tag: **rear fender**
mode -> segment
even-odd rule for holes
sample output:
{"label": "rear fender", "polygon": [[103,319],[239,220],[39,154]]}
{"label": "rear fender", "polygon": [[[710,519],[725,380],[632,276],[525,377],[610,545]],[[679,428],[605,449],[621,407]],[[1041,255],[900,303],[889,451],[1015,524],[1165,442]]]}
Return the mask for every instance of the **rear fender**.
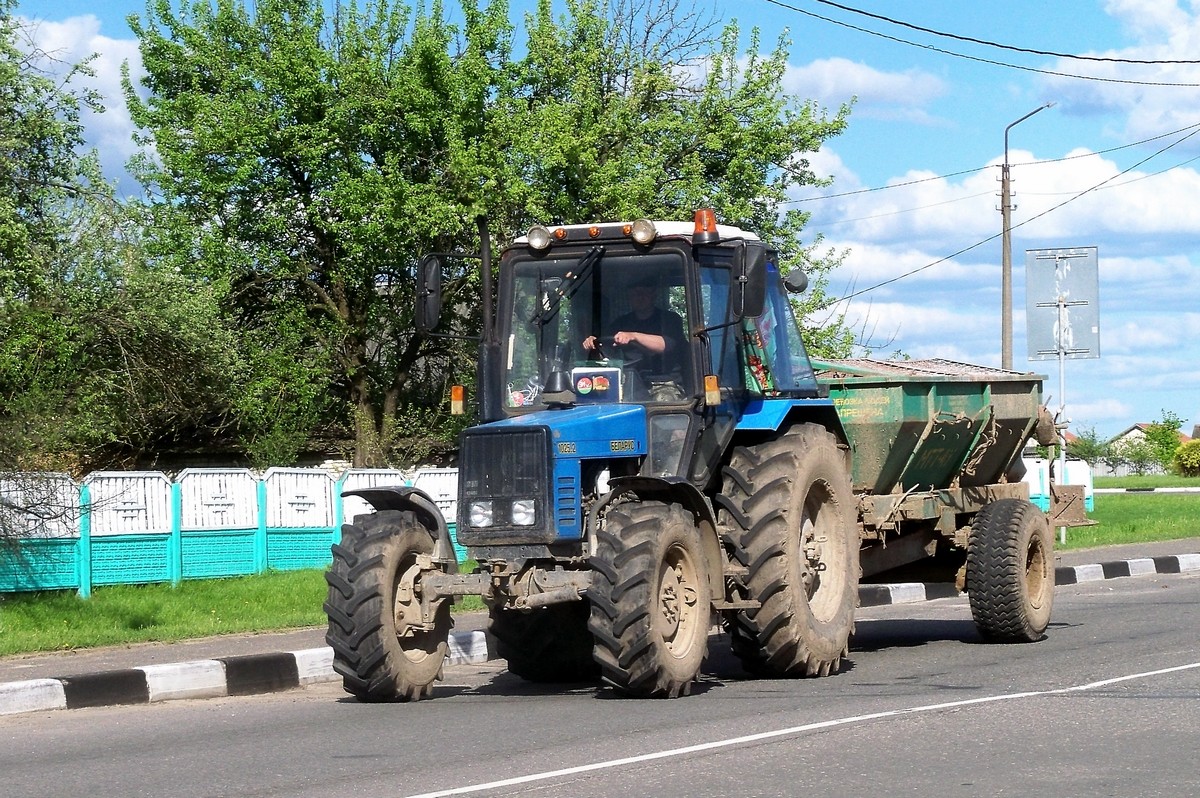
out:
{"label": "rear fender", "polygon": [[700,533],[704,554],[708,564],[707,571],[712,597],[716,600],[724,596],[724,566],[725,556],[718,537],[715,514],[711,505],[703,494],[692,484],[680,477],[627,476],[612,478],[609,483],[610,491],[592,512],[594,517],[621,497],[632,494],[643,500],[651,500],[680,505],[693,514]]}
{"label": "rear fender", "polygon": [[356,496],[365,500],[377,511],[392,510],[413,512],[421,524],[429,533],[435,542],[434,559],[454,567],[448,572],[457,573],[457,561],[447,523],[435,502],[424,492],[417,488],[406,486],[383,486],[343,491],[343,496]]}

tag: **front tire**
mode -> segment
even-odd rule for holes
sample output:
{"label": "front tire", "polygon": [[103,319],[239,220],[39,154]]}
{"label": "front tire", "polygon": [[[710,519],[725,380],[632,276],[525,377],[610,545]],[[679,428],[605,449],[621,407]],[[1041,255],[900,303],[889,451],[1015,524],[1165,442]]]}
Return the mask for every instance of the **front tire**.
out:
{"label": "front tire", "polygon": [[588,592],[591,605],[589,628],[595,641],[594,656],[604,681],[628,696],[673,698],[689,694],[705,658],[712,613],[708,574],[699,531],[691,514],[676,505],[653,501],[623,503],[608,511],[604,529],[599,533],[593,567],[596,572]]}
{"label": "front tire", "polygon": [[1019,499],[1001,499],[985,505],[975,517],[969,537],[967,560],[967,588],[973,618],[981,635],[991,642],[1033,642],[1043,638],[1052,613],[1054,578],[1053,535],[1043,513],[1032,503]]}
{"label": "front tire", "polygon": [[859,576],[859,538],[847,460],[835,436],[819,425],[801,424],[772,440],[753,447],[737,447],[725,472],[724,502],[728,507],[722,519],[727,536],[737,541],[735,558],[746,567],[745,598],[759,602],[759,608],[737,611],[729,621],[732,648],[751,674],[776,677],[825,676],[839,671],[853,629]]}
{"label": "front tire", "polygon": [[324,606],[329,622],[326,638],[334,653],[334,668],[343,678],[344,690],[363,701],[413,701],[431,695],[433,682],[441,676],[451,622],[449,601],[443,600],[424,624],[420,616],[420,568],[417,558],[434,553],[434,539],[411,512],[389,510],[355,518],[355,523],[343,525],[341,543],[333,546],[333,563],[325,577],[330,589]]}

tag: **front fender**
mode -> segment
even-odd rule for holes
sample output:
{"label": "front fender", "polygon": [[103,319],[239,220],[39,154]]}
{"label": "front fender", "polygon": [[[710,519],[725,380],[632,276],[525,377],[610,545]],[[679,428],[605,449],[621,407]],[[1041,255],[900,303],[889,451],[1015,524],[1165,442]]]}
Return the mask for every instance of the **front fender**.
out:
{"label": "front fender", "polygon": [[417,488],[408,486],[382,486],[343,491],[343,496],[356,496],[365,500],[377,511],[389,510],[412,511],[435,541],[434,558],[449,565],[453,564],[452,574],[457,572],[457,561],[448,526],[437,504],[423,491]]}
{"label": "front fender", "polygon": [[714,601],[725,595],[724,566],[725,556],[718,536],[715,512],[706,497],[691,483],[680,477],[660,477],[636,475],[612,478],[609,483],[610,491],[597,505],[593,512],[597,514],[621,496],[631,493],[639,498],[680,505],[694,515],[708,564],[708,577]]}

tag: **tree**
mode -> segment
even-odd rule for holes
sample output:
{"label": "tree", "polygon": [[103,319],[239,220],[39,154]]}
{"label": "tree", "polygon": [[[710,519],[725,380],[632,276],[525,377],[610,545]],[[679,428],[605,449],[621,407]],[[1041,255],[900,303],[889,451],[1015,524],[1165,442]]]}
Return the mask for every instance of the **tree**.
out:
{"label": "tree", "polygon": [[[471,377],[474,356],[460,340],[414,335],[411,313],[416,258],[424,252],[476,250],[480,244],[476,218],[485,216],[498,243],[535,221],[577,221],[620,218],[688,218],[696,207],[714,206],[723,222],[753,228],[783,252],[786,268],[804,264],[814,275],[810,306],[819,306],[830,259],[818,253],[819,240],[801,241],[805,214],[782,210],[789,188],[819,181],[803,157],[845,127],[845,107],[831,118],[811,104],[795,104],[781,92],[785,42],[763,57],[756,32],[741,52],[736,25],[719,32],[674,0],[568,0],[564,17],[556,18],[545,0],[526,18],[525,56],[514,61],[507,3],[463,0],[452,26],[440,1],[416,10],[392,0],[336,6],[327,18],[323,0],[260,0],[251,6],[230,0],[192,2],[175,9],[171,0],[150,0],[145,18],[132,18],[147,73],[144,101],[127,78],[126,95],[135,122],[158,158],[142,160],[139,176],[156,197],[150,208],[165,234],[155,254],[189,276],[229,286],[226,309],[242,330],[257,330],[270,341],[284,328],[292,350],[308,358],[310,385],[322,369],[341,413],[329,420],[354,427],[356,466],[382,463],[402,429],[434,422],[455,432],[439,409],[448,379]],[[478,274],[466,267],[451,282],[454,332],[478,331]]]}
{"label": "tree", "polygon": [[1072,441],[1067,444],[1067,456],[1082,460],[1093,466],[1109,457],[1110,449],[1109,443],[1099,438],[1094,428],[1082,428]]}
{"label": "tree", "polygon": [[1160,420],[1146,425],[1144,429],[1145,440],[1152,450],[1155,461],[1165,470],[1170,470],[1175,454],[1181,443],[1179,433],[1183,420],[1173,412],[1164,410]]}
{"label": "tree", "polygon": [[52,328],[56,312],[65,309],[54,295],[59,284],[61,256],[73,241],[71,213],[85,202],[99,181],[95,158],[79,158],[74,151],[84,143],[79,114],[83,107],[96,107],[95,95],[70,87],[71,78],[86,70],[86,64],[66,68],[63,77],[54,78],[46,55],[37,50],[14,13],[15,0],[0,0],[0,271],[0,547],[9,548],[37,530],[30,512],[47,521],[70,513],[70,507],[45,480],[23,474],[26,470],[54,466],[55,441],[62,441],[62,431],[55,422],[55,407],[39,389],[46,373],[61,362],[60,341]]}
{"label": "tree", "polygon": [[1125,464],[1135,475],[1144,475],[1155,469],[1160,464],[1154,447],[1145,439],[1133,439],[1118,443],[1113,445],[1109,461],[1115,464]]}
{"label": "tree", "polygon": [[355,465],[380,464],[402,403],[436,396],[456,344],[414,336],[410,321],[416,254],[476,246],[473,219],[487,190],[481,152],[483,108],[496,74],[491,60],[504,58],[501,34],[508,29],[501,3],[483,12],[468,3],[463,47],[455,54],[450,50],[455,30],[442,20],[440,3],[427,15],[379,0],[359,9],[339,6],[327,24],[321,0],[263,0],[250,7],[231,2],[196,2],[174,11],[169,0],[152,0],[145,20],[131,20],[141,44],[150,97],[143,103],[127,80],[127,96],[133,117],[159,156],[140,165],[141,178],[159,196],[153,210],[171,235],[162,253],[185,271],[230,284],[229,309],[244,329],[292,331],[295,349],[325,367],[332,390],[348,404],[340,420],[355,427]]}
{"label": "tree", "polygon": [[196,282],[147,256],[144,246],[146,219],[118,202],[100,176],[95,153],[85,151],[79,112],[85,107],[101,110],[93,94],[74,88],[73,81],[87,65],[62,65],[36,49],[12,13],[9,0],[0,0],[0,70],[5,88],[0,97],[0,259],[0,473],[32,470],[74,472],[135,462],[142,453],[213,437],[229,426],[229,390],[242,373],[238,348],[218,311],[222,285]]}

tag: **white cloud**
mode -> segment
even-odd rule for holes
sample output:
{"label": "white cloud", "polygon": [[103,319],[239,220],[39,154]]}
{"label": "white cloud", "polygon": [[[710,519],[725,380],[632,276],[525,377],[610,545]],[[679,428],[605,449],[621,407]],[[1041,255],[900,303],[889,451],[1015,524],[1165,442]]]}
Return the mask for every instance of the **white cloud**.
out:
{"label": "white cloud", "polygon": [[927,124],[933,122],[925,107],[946,92],[945,82],[932,74],[915,69],[898,72],[882,72],[863,63],[843,58],[829,58],[815,61],[803,66],[788,65],[782,81],[786,93],[794,96],[813,99],[826,106],[838,106],[856,97],[855,116],[898,119]]}
{"label": "white cloud", "polygon": [[57,74],[62,74],[73,64],[81,62],[94,55],[89,65],[95,76],[79,76],[76,82],[100,92],[105,109],[103,113],[85,112],[81,118],[87,131],[89,145],[98,149],[107,177],[116,179],[124,176],[124,163],[140,149],[132,140],[133,124],[125,105],[121,79],[122,63],[129,63],[131,77],[136,84],[144,74],[139,50],[135,39],[114,39],[100,34],[101,21],[95,16],[90,14],[59,21],[26,21],[35,46],[50,58],[43,66]]}
{"label": "white cloud", "polygon": [[1096,397],[1085,401],[1072,403],[1068,407],[1068,414],[1071,418],[1073,427],[1078,430],[1103,422],[1112,421],[1119,421],[1129,418],[1133,410],[1132,406],[1120,399],[1108,397]]}

